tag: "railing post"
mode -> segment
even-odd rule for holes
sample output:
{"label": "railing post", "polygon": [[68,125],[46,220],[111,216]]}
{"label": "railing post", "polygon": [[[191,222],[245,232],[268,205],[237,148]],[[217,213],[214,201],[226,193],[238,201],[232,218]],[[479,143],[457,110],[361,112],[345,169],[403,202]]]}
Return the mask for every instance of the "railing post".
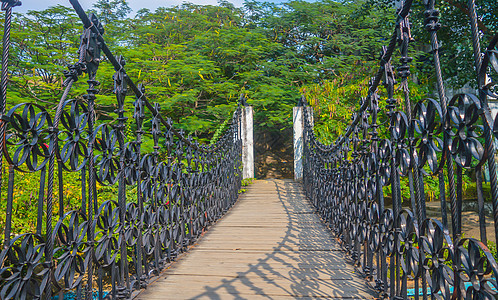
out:
{"label": "railing post", "polygon": [[[303,112],[304,108],[302,100],[300,99],[296,107],[293,108],[293,127],[294,137],[293,141],[294,153],[294,180],[298,181],[303,179],[303,159],[302,161],[304,142],[303,138],[304,126],[304,121]],[[310,124],[314,125],[313,124],[313,116],[311,107],[307,107],[308,111],[308,115],[310,119]]]}
{"label": "railing post", "polygon": [[254,169],[253,132],[253,107],[247,105],[244,100],[244,105],[242,109],[241,135],[242,141],[242,153],[243,175],[243,179],[250,178],[254,178]]}

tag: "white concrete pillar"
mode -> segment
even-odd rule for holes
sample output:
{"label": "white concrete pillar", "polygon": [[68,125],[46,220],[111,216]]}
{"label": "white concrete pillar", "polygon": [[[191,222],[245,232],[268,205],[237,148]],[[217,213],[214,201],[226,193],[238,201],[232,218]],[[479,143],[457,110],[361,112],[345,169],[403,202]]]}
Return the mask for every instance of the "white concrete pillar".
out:
{"label": "white concrete pillar", "polygon": [[293,107],[293,129],[294,135],[294,180],[302,180],[303,174],[303,164],[302,160],[303,146],[303,106]]}
{"label": "white concrete pillar", "polygon": [[243,179],[250,178],[254,178],[254,152],[253,147],[254,143],[253,136],[253,108],[250,106],[243,106],[242,111],[241,137],[242,139],[242,153],[243,175]]}
{"label": "white concrete pillar", "polygon": [[[293,108],[293,118],[294,140],[294,180],[302,180],[303,174],[303,163],[302,159],[304,144],[303,145],[304,119],[304,113],[303,115],[304,107],[302,106],[298,106]],[[311,107],[307,107],[308,117],[312,126],[313,126],[313,111]]]}

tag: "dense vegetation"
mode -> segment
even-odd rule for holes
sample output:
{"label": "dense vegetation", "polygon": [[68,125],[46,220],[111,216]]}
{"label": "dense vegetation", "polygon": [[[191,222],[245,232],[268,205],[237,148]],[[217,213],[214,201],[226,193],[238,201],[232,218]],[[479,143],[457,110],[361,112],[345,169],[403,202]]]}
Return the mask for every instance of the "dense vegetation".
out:
{"label": "dense vegetation", "polygon": [[[319,123],[318,132],[326,141],[334,138],[342,131],[351,111],[357,104],[370,75],[375,72],[381,46],[386,44],[395,24],[395,9],[384,0],[370,1],[338,1],[322,0],[314,2],[292,1],[281,4],[251,1],[246,1],[243,8],[237,8],[225,0],[215,7],[185,4],[178,7],[160,8],[153,12],[145,8],[132,15],[125,0],[99,0],[94,5],[94,10],[104,24],[106,39],[115,52],[127,58],[127,68],[134,79],[145,84],[150,99],[160,103],[164,113],[186,130],[201,138],[208,139],[230,114],[240,94],[245,93],[257,113],[258,125],[272,131],[289,126],[291,108],[302,93],[306,94],[318,109]],[[62,91],[63,70],[76,59],[82,25],[71,8],[56,6],[43,11],[32,11],[15,17],[13,32],[14,46],[11,57],[14,61],[9,94],[10,105],[20,102],[33,101],[50,108],[55,106]],[[443,1],[441,5],[443,30],[441,30],[443,64],[446,77],[457,88],[473,79],[471,51],[467,19],[460,1]],[[418,82],[412,89],[415,99],[432,93],[432,72],[430,68],[430,55],[422,51],[414,51],[413,72]],[[99,119],[106,120],[115,102],[112,92],[112,67],[104,62],[99,71],[99,78],[102,83],[98,104]],[[482,1],[482,28],[485,42],[497,31],[496,19],[491,17],[498,10],[496,2]],[[423,27],[422,6],[413,20],[414,49],[424,49],[427,40]],[[81,81],[72,96],[77,98],[84,94],[85,82]]]}
{"label": "dense vegetation", "polygon": [[[221,2],[219,6],[203,6],[188,4],[171,8],[160,8],[153,12],[143,8],[133,17],[125,17],[129,10],[125,1],[114,1],[122,5],[104,5],[109,1],[99,1],[94,7],[106,29],[105,37],[114,51],[125,56],[130,75],[137,81],[145,84],[150,99],[160,103],[164,113],[186,130],[202,138],[208,139],[220,124],[220,120],[225,120],[233,109],[240,93],[245,93],[257,113],[258,124],[271,130],[289,126],[291,120],[290,113],[302,91],[311,91],[315,87],[305,87],[329,81],[340,87],[353,82],[360,84],[371,73],[378,56],[378,51],[393,23],[392,15],[374,9],[368,14],[361,12],[362,2],[319,1],[313,3],[294,1],[279,5],[246,1],[245,8],[236,8],[228,2]],[[54,108],[62,91],[61,83],[66,65],[76,60],[82,24],[72,10],[60,5],[43,11],[17,15],[13,31],[14,47],[12,54],[14,63],[9,95],[11,105],[19,102],[34,101],[49,108]],[[99,119],[105,121],[115,102],[112,92],[112,67],[104,62],[99,71],[99,79],[102,83],[98,104]],[[84,94],[85,82],[81,81],[71,96],[77,98]],[[352,103],[346,102],[340,104],[349,110]],[[360,91],[360,86],[350,86],[353,91]]]}
{"label": "dense vegetation", "polygon": [[[387,43],[396,22],[394,5],[384,0],[339,1],[321,0],[313,2],[293,1],[277,4],[266,2],[246,1],[241,9],[223,0],[216,6],[205,6],[189,4],[152,11],[144,9],[132,14],[125,0],[98,0],[93,8],[106,28],[105,37],[113,52],[126,57],[128,74],[137,82],[145,84],[149,100],[160,103],[164,115],[172,118],[177,126],[207,142],[220,130],[235,108],[239,95],[244,93],[255,110],[257,127],[267,131],[279,131],[289,127],[292,121],[292,108],[303,93],[315,108],[316,132],[324,142],[330,142],[344,131],[354,110],[365,93],[370,76],[376,71],[381,47]],[[25,14],[16,14],[13,23],[8,108],[23,102],[34,102],[52,111],[60,99],[66,66],[76,61],[82,24],[72,9],[62,6],[56,6],[42,11],[31,11]],[[445,0],[440,3],[442,29],[440,33],[444,73],[449,87],[458,88],[474,81],[472,54],[464,0]],[[410,88],[414,101],[433,94],[433,72],[431,68],[431,57],[426,48],[427,38],[423,26],[423,4],[414,7],[412,33],[414,38],[412,75],[416,79]],[[97,100],[98,122],[111,120],[116,101],[113,94],[112,67],[104,60],[100,66],[97,79],[102,83]],[[497,18],[498,8],[495,0],[480,1],[481,28],[485,44],[498,30]],[[28,211],[37,195],[18,190],[15,211]],[[82,98],[87,87],[85,80],[79,80],[72,91],[71,98]],[[31,174],[21,178],[28,185],[36,182]],[[134,99],[128,96],[128,108]],[[76,191],[78,179],[75,174],[74,181]],[[129,108],[127,113],[130,118],[133,113]],[[70,195],[73,188],[64,191]],[[31,226],[24,223],[18,226]]]}

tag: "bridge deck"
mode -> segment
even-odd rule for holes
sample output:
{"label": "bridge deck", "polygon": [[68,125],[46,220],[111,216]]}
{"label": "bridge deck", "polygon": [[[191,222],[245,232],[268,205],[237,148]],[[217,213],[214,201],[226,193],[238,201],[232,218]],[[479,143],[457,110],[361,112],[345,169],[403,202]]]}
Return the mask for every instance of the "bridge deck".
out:
{"label": "bridge deck", "polygon": [[351,265],[346,263],[342,254],[326,228],[305,199],[299,184],[289,180],[259,180],[247,188],[248,192],[241,196],[238,202],[225,217],[212,227],[194,248],[189,253],[178,260],[140,295],[139,299],[267,299],[315,298],[320,297],[330,299],[352,298],[357,299],[374,299],[375,293],[367,287],[365,281],[355,274]]}

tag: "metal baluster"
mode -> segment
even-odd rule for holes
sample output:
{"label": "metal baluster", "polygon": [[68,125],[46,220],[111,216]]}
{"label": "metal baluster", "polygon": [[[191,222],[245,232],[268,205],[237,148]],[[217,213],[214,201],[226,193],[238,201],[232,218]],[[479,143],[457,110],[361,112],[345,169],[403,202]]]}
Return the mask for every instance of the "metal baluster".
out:
{"label": "metal baluster", "polygon": [[[89,86],[87,90],[88,94],[83,97],[88,101],[89,122],[88,127],[90,132],[88,150],[89,158],[88,205],[88,241],[90,245],[90,252],[89,250],[90,259],[87,273],[88,275],[85,297],[88,300],[93,299],[93,267],[94,263],[93,259],[94,247],[93,248],[95,225],[93,219],[98,209],[96,201],[96,192],[95,187],[96,185],[94,159],[94,137],[93,133],[95,121],[95,101],[98,91],[96,88],[100,83],[95,80],[100,60],[100,48],[101,44],[97,42],[97,39],[91,28],[95,27],[102,35],[104,31],[102,27],[95,16],[91,15],[91,20],[90,24],[85,24],[86,28],[82,36],[82,40],[80,48],[80,57],[85,63],[86,71],[88,74],[88,81]],[[78,3],[79,8],[71,1],[76,11],[82,10]],[[103,274],[99,271],[99,278],[102,279]],[[49,168],[49,174],[54,174],[52,173]],[[50,185],[50,175],[49,177],[49,187]],[[98,295],[101,296],[101,291]],[[50,165],[52,166],[52,161]],[[54,125],[55,128],[55,120]]]}
{"label": "metal baluster", "polygon": [[[114,111],[118,116],[118,124],[113,128],[116,130],[120,153],[118,176],[118,202],[120,229],[119,231],[120,241],[120,259],[118,283],[118,298],[123,299],[128,298],[130,287],[128,272],[127,249],[125,233],[125,225],[126,201],[125,165],[125,144],[124,140],[125,136],[125,124],[127,120],[125,116],[124,104],[127,91],[127,84],[124,78],[126,75],[122,69],[113,74],[114,84],[114,92],[116,95],[118,106]],[[121,66],[125,67],[125,59],[120,55],[117,59]]]}
{"label": "metal baluster", "polygon": [[[2,46],[2,61],[0,83],[0,111],[1,115],[0,132],[0,140],[4,141],[7,127],[7,120],[5,115],[7,103],[8,66],[9,62],[10,44],[11,46],[10,36],[12,17],[12,8],[21,5],[21,2],[16,0],[2,0],[1,10],[5,12],[3,39]],[[7,249],[9,246],[11,230],[12,206],[12,198],[10,202],[8,199],[6,210],[6,221],[4,234],[5,234],[3,246]],[[3,173],[3,154],[0,157],[0,195],[1,197],[1,192]],[[10,177],[10,165],[9,167],[9,179]]]}
{"label": "metal baluster", "polygon": [[487,245],[486,224],[485,216],[484,197],[482,187],[482,171],[480,165],[476,170],[476,186],[477,190],[478,206],[479,223],[480,231],[480,240],[486,245]]}
{"label": "metal baluster", "polygon": [[137,158],[137,170],[132,170],[138,172],[136,187],[137,185],[137,198],[139,219],[138,230],[138,235],[136,249],[136,267],[137,277],[136,279],[139,283],[138,288],[146,288],[146,275],[142,274],[143,270],[143,265],[146,265],[146,259],[143,247],[142,237],[143,229],[142,216],[144,212],[144,207],[142,191],[142,170],[140,166],[141,156],[142,135],[145,133],[142,128],[144,117],[145,119],[144,110],[144,106],[142,97],[145,93],[145,87],[139,84],[140,95],[137,95],[134,104],[134,117],[137,128],[136,132]]}
{"label": "metal baluster", "polygon": [[448,228],[447,213],[447,207],[445,197],[445,188],[444,175],[442,170],[441,170],[438,175],[440,198],[441,209],[442,221],[444,228]]}
{"label": "metal baluster", "polygon": [[475,0],[468,0],[469,13],[474,54],[475,66],[479,91],[479,97],[483,111],[482,115],[484,123],[484,134],[486,151],[488,156],[487,160],[488,164],[490,178],[491,192],[493,207],[493,215],[495,227],[495,242],[498,243],[498,185],[497,172],[495,158],[495,152],[493,140],[491,133],[493,132],[492,123],[491,111],[489,107],[486,94],[483,88],[487,79],[486,70],[482,69],[482,55],[480,45],[480,39],[477,21],[478,20],[476,10]]}
{"label": "metal baluster", "polygon": [[[140,110],[136,145],[132,142],[130,149],[137,146],[136,161],[141,162],[140,146],[142,135],[141,127],[144,116],[142,110],[145,106],[155,117],[156,129],[162,123],[178,140],[178,155],[176,165],[177,187],[179,189],[177,205],[181,205],[181,211],[177,221],[181,232],[178,241],[183,249],[184,233],[186,218],[185,209],[199,209],[200,199],[191,199],[201,187],[199,180],[204,167],[197,165],[199,157],[207,157],[212,171],[221,176],[215,176],[211,179],[216,182],[216,196],[217,219],[232,205],[236,199],[241,180],[240,166],[241,146],[233,128],[240,125],[240,120],[235,121],[215,146],[203,147],[191,139],[187,139],[183,132],[174,130],[171,123],[165,121],[159,113],[159,106],[152,107],[143,94],[141,87],[137,87],[126,74],[122,58],[113,56],[102,37],[103,29],[94,15],[88,17],[76,0],[69,0],[83,22],[85,28],[81,40],[78,63],[69,67],[69,71],[65,71],[64,92],[57,106],[53,124],[49,124],[50,145],[43,150],[49,166],[42,165],[39,169],[33,170],[41,172],[38,200],[37,233],[42,233],[45,181],[48,172],[46,199],[47,203],[46,210],[45,249],[44,268],[48,269],[48,283],[41,293],[49,300],[52,295],[52,288],[54,243],[61,243],[56,239],[64,213],[64,171],[81,171],[81,207],[78,215],[85,216],[87,241],[83,242],[88,249],[85,259],[86,282],[76,285],[76,298],[93,299],[93,283],[97,282],[99,300],[104,298],[104,272],[110,274],[112,288],[111,297],[127,298],[132,289],[144,287],[145,283],[142,275],[143,265],[148,273],[149,257],[145,257],[142,242],[143,225],[140,221],[136,246],[132,259],[136,265],[137,279],[143,283],[131,286],[130,283],[127,257],[128,238],[125,233],[129,228],[127,223],[140,220],[127,220],[126,187],[128,180],[135,181],[124,176],[137,177],[138,205],[139,219],[144,212],[143,199],[144,193],[153,194],[151,200],[156,216],[149,216],[151,224],[160,230],[157,213],[158,197],[158,176],[156,168],[150,178],[151,190],[142,191],[142,174],[134,175],[136,165],[126,166],[128,149],[124,142],[124,102],[127,84],[138,99]],[[84,98],[88,103],[88,119],[89,141],[83,164],[75,166],[72,156],[69,168],[65,164],[67,159],[59,154],[59,124],[63,115],[62,123],[67,127],[66,115],[63,109],[72,86],[83,72],[88,73],[88,89]],[[95,252],[95,239],[96,215],[102,219],[106,213],[114,214],[112,203],[103,208],[103,214],[99,215],[96,179],[114,184],[114,175],[118,175],[118,205],[120,254],[119,265],[113,258],[109,265],[100,263],[96,271]],[[96,115],[95,111],[98,82],[96,76],[99,64],[101,49],[116,70],[116,91],[118,103],[117,124],[109,135],[102,126],[103,138],[96,141],[95,132]],[[112,169],[109,178],[100,178],[95,169],[94,147],[105,147],[97,143],[112,143],[112,136],[116,132],[120,153],[118,170]],[[6,78],[8,62],[9,33],[12,7],[21,4],[17,1],[2,1],[2,8],[7,10],[6,24],[4,34],[4,58],[2,62],[2,114],[5,113],[6,99]],[[10,164],[9,177],[7,217],[5,248],[9,243],[15,173],[16,165]],[[54,181],[56,158],[58,170],[59,208],[58,214],[60,221],[56,226],[56,232],[52,232]],[[188,162],[187,170],[191,177],[185,177],[182,172],[182,160],[183,146],[191,155],[193,151],[196,157],[195,168]],[[199,221],[199,216],[197,211],[189,220],[191,240],[195,239],[196,232],[194,227]],[[154,169],[159,164],[157,141],[154,152],[150,157]],[[65,286],[58,293],[60,298],[68,289],[68,275],[56,276],[63,279]],[[4,137],[8,119],[3,115],[0,133]],[[155,257],[156,271],[160,269],[157,264],[161,260],[162,253]],[[107,252],[118,250],[110,245],[103,250]],[[103,148],[107,155],[112,155],[113,149]],[[155,251],[161,251],[161,245],[155,244]],[[160,240],[156,231],[156,243]],[[194,171],[199,171],[199,175],[195,175]],[[222,204],[222,199],[227,200]]]}
{"label": "metal baluster", "polygon": [[46,167],[44,166],[41,171],[40,179],[40,183],[38,199],[37,223],[36,229],[36,233],[40,235],[42,234],[43,213],[43,202],[45,198],[45,192],[46,172]]}
{"label": "metal baluster", "polygon": [[158,102],[154,104],[155,109],[155,113],[152,120],[152,126],[151,131],[153,138],[154,145],[152,155],[152,167],[151,165],[152,174],[150,174],[152,183],[153,194],[152,195],[152,202],[154,214],[155,215],[154,222],[155,233],[154,238],[154,261],[155,271],[158,275],[163,267],[160,264],[160,259],[161,255],[160,250],[160,240],[159,207],[159,201],[157,198],[158,172],[158,159],[160,146],[159,145],[159,137],[161,133],[160,124],[158,117],[160,109]]}

